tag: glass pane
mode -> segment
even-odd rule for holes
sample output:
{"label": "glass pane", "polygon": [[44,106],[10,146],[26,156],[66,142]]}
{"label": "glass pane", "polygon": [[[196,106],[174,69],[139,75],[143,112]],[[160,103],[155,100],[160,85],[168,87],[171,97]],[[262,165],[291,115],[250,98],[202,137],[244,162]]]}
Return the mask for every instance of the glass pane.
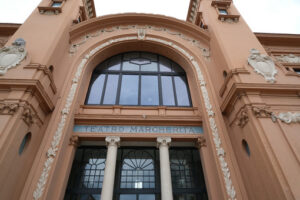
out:
{"label": "glass pane", "polygon": [[139,65],[134,64],[128,61],[124,61],[123,64],[123,71],[139,71]]}
{"label": "glass pane", "polygon": [[173,62],[172,63],[172,71],[175,72],[185,72],[183,70],[177,63]]}
{"label": "glass pane", "polygon": [[168,76],[163,76],[161,77],[162,91],[163,105],[169,106],[173,106],[175,105],[174,94],[173,86],[172,81],[172,77]]}
{"label": "glass pane", "polygon": [[178,106],[190,106],[189,98],[187,89],[186,80],[185,82],[184,77],[178,76],[176,76],[174,77],[176,92]]}
{"label": "glass pane", "polygon": [[155,200],[155,195],[153,194],[141,194],[140,196],[139,194],[138,200]]}
{"label": "glass pane", "polygon": [[152,62],[152,63],[144,65],[141,65],[141,71],[158,71],[158,66],[156,62]]}
{"label": "glass pane", "polygon": [[156,62],[157,60],[157,55],[155,54],[144,52],[142,52],[141,55],[142,58],[145,58],[151,60],[152,62]]}
{"label": "glass pane", "polygon": [[106,87],[104,99],[103,104],[115,104],[116,102],[117,89],[118,83],[119,75],[108,75]]}
{"label": "glass pane", "polygon": [[109,58],[108,65],[108,70],[120,70],[121,61],[121,57],[120,56],[116,56],[114,57],[110,59]]}
{"label": "glass pane", "polygon": [[120,104],[123,105],[137,105],[138,103],[138,87],[139,79],[138,75],[123,75],[122,78],[121,88],[120,99]]}
{"label": "glass pane", "polygon": [[137,194],[121,194],[120,196],[120,200],[137,200],[136,195]]}
{"label": "glass pane", "polygon": [[87,104],[100,104],[100,102],[102,94],[104,82],[105,76],[105,74],[101,74],[101,75],[97,77],[97,78],[93,83],[90,89]]}
{"label": "glass pane", "polygon": [[142,76],[141,83],[141,104],[144,105],[159,105],[158,85],[158,77],[156,76]]}
{"label": "glass pane", "polygon": [[171,65],[170,60],[164,57],[160,56],[159,57],[160,71],[163,72],[171,72]]}
{"label": "glass pane", "polygon": [[123,59],[128,61],[135,58],[139,58],[139,53],[137,52],[132,52],[128,53],[125,53]]}

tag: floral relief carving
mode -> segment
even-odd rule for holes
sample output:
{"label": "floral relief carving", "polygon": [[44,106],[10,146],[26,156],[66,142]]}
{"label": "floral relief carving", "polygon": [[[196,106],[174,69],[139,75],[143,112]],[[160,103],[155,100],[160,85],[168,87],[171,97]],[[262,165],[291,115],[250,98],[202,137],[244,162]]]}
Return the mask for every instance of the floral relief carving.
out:
{"label": "floral relief carving", "polygon": [[[71,106],[73,104],[74,98],[83,69],[87,62],[89,58],[95,54],[101,49],[106,47],[111,44],[122,41],[134,40],[138,40],[138,36],[133,36],[131,37],[123,37],[115,39],[110,40],[101,44],[87,53],[78,66],[77,70],[73,79],[72,80],[72,84],[67,97],[64,107],[61,112],[60,120],[55,133],[52,140],[51,145],[46,154],[46,160],[44,163],[43,169],[39,179],[35,190],[32,197],[36,200],[41,198],[45,189],[52,164],[56,156],[59,146],[65,125],[66,121],[68,117]],[[194,59],[188,52],[172,42],[156,38],[146,36],[145,39],[146,40],[158,42],[172,47],[176,49],[182,53],[190,60],[197,72],[198,78],[201,86],[201,90],[205,104],[207,115],[208,113],[209,124],[212,134],[217,156],[219,161],[220,168],[223,174],[224,182],[226,188],[227,194],[229,199],[234,200],[236,197],[236,192],[233,184],[231,178],[230,170],[228,164],[226,160],[226,154],[224,149],[223,149],[221,140],[214,116],[214,113],[206,87],[206,83],[204,77],[198,64]]]}
{"label": "floral relief carving", "polygon": [[273,61],[270,56],[260,54],[260,52],[259,51],[255,49],[251,49],[250,52],[251,53],[249,57],[248,58],[248,62],[251,67],[253,67],[253,68],[255,72],[264,76],[265,80],[268,82],[274,83],[276,81],[275,76],[277,73],[277,69],[276,71],[275,65]]}
{"label": "floral relief carving", "polygon": [[12,46],[0,48],[0,75],[4,75],[7,71],[9,69],[16,66],[26,57],[27,53],[25,49],[25,43],[24,39],[20,38],[17,38],[12,44]]}
{"label": "floral relief carving", "polygon": [[237,119],[236,124],[242,128],[246,125],[249,120],[247,108],[243,108],[239,113],[237,117]]}
{"label": "floral relief carving", "polygon": [[285,113],[279,113],[278,117],[277,115],[276,117],[282,121],[288,124],[293,123],[300,123],[300,113],[298,112],[293,113],[291,112],[287,112]]}
{"label": "floral relief carving", "polygon": [[285,63],[293,63],[297,64],[295,63],[300,63],[300,56],[297,56],[293,54],[287,54],[289,55],[284,55],[276,56],[274,57],[278,60],[277,61]]}
{"label": "floral relief carving", "polygon": [[165,32],[171,35],[175,35],[180,38],[189,42],[194,46],[195,46],[201,50],[202,54],[202,56],[208,60],[209,60],[210,56],[210,50],[206,48],[202,47],[201,43],[198,41],[183,34],[179,32],[176,32],[166,28],[153,26],[147,25],[141,27],[137,25],[130,25],[126,26],[118,26],[109,28],[105,28],[100,30],[93,34],[84,35],[81,41],[75,44],[72,44],[69,50],[69,52],[71,55],[76,53],[77,49],[82,45],[86,43],[89,39],[97,37],[105,33],[110,33],[116,31],[128,30],[135,29],[138,31],[138,39],[142,40],[143,39],[145,38],[147,29],[148,30],[158,31],[161,32]]}
{"label": "floral relief carving", "polygon": [[19,107],[19,103],[4,102],[0,102],[0,114],[14,114],[16,112]]}
{"label": "floral relief carving", "polygon": [[205,137],[204,136],[200,136],[197,140],[197,145],[200,150],[202,147],[206,147],[207,146]]}
{"label": "floral relief carving", "polygon": [[79,137],[77,136],[72,136],[71,135],[69,144],[75,147],[77,147],[79,144]]}

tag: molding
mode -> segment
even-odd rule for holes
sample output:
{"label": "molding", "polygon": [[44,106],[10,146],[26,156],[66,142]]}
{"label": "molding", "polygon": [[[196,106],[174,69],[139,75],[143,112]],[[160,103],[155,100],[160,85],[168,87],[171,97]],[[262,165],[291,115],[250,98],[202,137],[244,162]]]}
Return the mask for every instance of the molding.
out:
{"label": "molding", "polygon": [[[112,39],[101,44],[93,49],[84,56],[81,61],[77,68],[76,72],[72,80],[72,84],[70,89],[63,109],[61,110],[60,119],[53,137],[52,140],[51,145],[46,154],[46,159],[43,165],[43,169],[38,181],[35,189],[33,195],[34,200],[37,200],[41,198],[44,192],[48,179],[51,168],[56,156],[66,124],[67,118],[71,118],[70,113],[70,109],[74,101],[75,93],[77,92],[78,84],[85,66],[88,62],[89,58],[93,56],[100,50],[107,47],[112,44],[115,43],[133,40],[137,40],[139,38],[136,36],[132,36],[130,37],[123,37]],[[203,101],[204,101],[206,112],[208,119],[215,147],[216,154],[218,159],[220,171],[223,173],[223,179],[226,191],[229,199],[232,200],[236,199],[236,193],[235,188],[232,182],[230,169],[226,160],[225,151],[222,146],[222,142],[220,137],[218,128],[215,120],[215,116],[206,85],[202,72],[196,60],[185,50],[179,46],[170,41],[164,40],[158,38],[150,37],[146,37],[145,40],[151,41],[164,44],[169,46],[179,51],[187,58],[191,61],[192,65],[196,71],[201,89]]]}
{"label": "molding", "polygon": [[199,6],[200,0],[191,0],[190,3],[187,15],[186,21],[193,23],[195,23],[195,22],[197,18],[197,13],[199,9]]}
{"label": "molding", "polygon": [[210,50],[206,48],[204,48],[200,42],[183,34],[184,33],[174,31],[163,27],[159,27],[148,25],[141,26],[135,25],[129,25],[125,26],[117,26],[109,28],[109,29],[105,28],[98,31],[94,34],[88,34],[82,37],[82,40],[76,43],[71,44],[69,51],[69,54],[73,55],[74,54],[75,54],[80,46],[84,44],[89,40],[95,37],[98,37],[103,34],[107,32],[110,33],[115,31],[130,30],[136,30],[138,34],[138,39],[140,40],[144,40],[146,35],[146,31],[149,30],[161,32],[165,32],[171,35],[174,35],[182,39],[187,41],[194,46],[201,50],[202,54],[202,56],[206,58],[208,61],[210,58]]}
{"label": "molding", "polygon": [[241,95],[245,95],[248,91],[254,92],[255,91],[262,93],[273,93],[275,94],[280,93],[284,94],[288,93],[289,94],[294,94],[296,97],[300,91],[300,85],[298,84],[277,84],[257,83],[233,83],[231,87],[227,93],[221,105],[221,110],[223,113],[226,112],[230,111],[230,110],[232,106]]}
{"label": "molding", "polygon": [[26,44],[25,40],[21,38],[17,38],[12,44],[12,46],[4,47],[0,49],[0,75],[5,75],[7,71],[11,68],[15,67],[21,63],[25,58],[27,54],[27,52],[25,48],[25,44]]}
{"label": "molding", "polygon": [[250,74],[250,73],[247,69],[243,68],[237,68],[230,70],[225,79],[224,82],[221,87],[219,91],[219,95],[222,97],[227,88],[227,86],[229,82],[232,78],[234,75],[245,74]]}
{"label": "molding", "polygon": [[52,72],[49,69],[46,65],[42,65],[37,63],[31,63],[26,66],[24,66],[24,69],[35,69],[43,71],[44,74],[49,78],[50,82],[50,86],[54,94],[58,93],[57,92],[57,88],[54,81]]}
{"label": "molding", "polygon": [[12,90],[10,89],[20,88],[24,89],[29,92],[33,92],[32,93],[38,100],[43,111],[47,113],[52,111],[54,109],[54,105],[53,102],[47,93],[39,80],[33,79],[0,79],[0,89],[7,89]]}
{"label": "molding", "polygon": [[277,73],[277,69],[276,71],[275,65],[273,61],[270,56],[267,56],[262,54],[261,55],[259,51],[255,49],[251,49],[250,52],[251,53],[249,57],[248,58],[248,64],[253,68],[255,72],[263,76],[267,82],[273,83],[276,82],[275,76]]}
{"label": "molding", "polygon": [[191,23],[180,20],[175,18],[169,17],[162,15],[146,14],[128,13],[123,14],[116,14],[103,16],[95,18],[82,22],[71,27],[69,34],[70,34],[70,43],[76,39],[90,33],[89,35],[93,35],[105,32],[108,29],[113,29],[110,27],[115,27],[120,29],[132,26],[148,27],[149,26],[154,27],[163,31],[167,31],[164,29],[169,29],[169,31],[181,33],[186,37],[190,38],[193,40],[197,40],[209,45],[210,38],[210,34],[206,31],[195,25]]}

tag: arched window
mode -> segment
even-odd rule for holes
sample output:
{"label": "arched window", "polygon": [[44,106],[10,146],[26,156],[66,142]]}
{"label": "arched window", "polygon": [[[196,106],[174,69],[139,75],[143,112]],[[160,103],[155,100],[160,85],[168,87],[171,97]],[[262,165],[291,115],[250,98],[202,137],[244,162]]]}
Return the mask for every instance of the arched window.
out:
{"label": "arched window", "polygon": [[129,53],[120,54],[112,57],[103,62],[96,67],[93,72],[86,100],[86,105],[119,105],[142,106],[157,106],[161,105],[166,106],[190,106],[192,105],[185,72],[178,64],[163,56],[146,52],[127,52]]}

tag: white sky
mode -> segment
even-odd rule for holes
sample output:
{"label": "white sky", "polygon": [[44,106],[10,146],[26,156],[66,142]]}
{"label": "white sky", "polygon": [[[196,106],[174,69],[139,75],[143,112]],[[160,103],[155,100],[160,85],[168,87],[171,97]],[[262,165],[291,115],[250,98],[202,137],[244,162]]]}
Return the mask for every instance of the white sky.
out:
{"label": "white sky", "polygon": [[[300,34],[300,0],[234,0],[234,3],[251,28],[255,32],[286,33],[291,33]],[[185,21],[190,0],[94,0],[96,5],[96,11],[98,16],[116,13],[134,12],[141,13],[149,13],[160,14],[174,17]],[[37,6],[41,0],[0,0],[0,23],[23,23],[24,21]]]}

